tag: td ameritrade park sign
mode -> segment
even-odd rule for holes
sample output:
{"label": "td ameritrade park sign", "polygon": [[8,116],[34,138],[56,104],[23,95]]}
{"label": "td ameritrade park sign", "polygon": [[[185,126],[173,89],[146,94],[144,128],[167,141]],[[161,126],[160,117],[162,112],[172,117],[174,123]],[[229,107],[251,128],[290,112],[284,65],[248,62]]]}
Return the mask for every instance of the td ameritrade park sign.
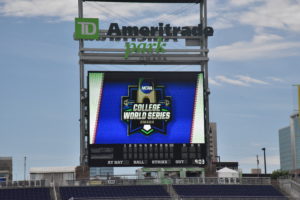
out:
{"label": "td ameritrade park sign", "polygon": [[[185,37],[186,36],[213,36],[213,28],[209,27],[203,28],[202,24],[198,24],[198,26],[182,26],[184,27],[176,26],[170,26],[170,24],[158,23],[158,26],[150,26],[152,27],[144,26],[140,27],[134,26],[122,26],[120,27],[118,23],[111,23],[107,32],[106,35],[100,35],[99,24],[99,19],[95,18],[75,18],[75,29],[74,40],[99,40],[104,41],[108,38],[118,41],[122,39],[127,42],[129,37],[132,41],[136,41],[136,38],[139,37],[139,41],[144,41],[150,38],[157,42],[149,43],[138,43],[140,44],[125,42],[125,54],[124,58],[127,59],[130,53],[154,53],[152,52],[161,53],[165,52],[166,43],[164,43],[162,38],[166,36],[171,37],[174,41],[178,41],[176,37],[181,36]],[[169,39],[165,39],[164,41],[169,41]]]}

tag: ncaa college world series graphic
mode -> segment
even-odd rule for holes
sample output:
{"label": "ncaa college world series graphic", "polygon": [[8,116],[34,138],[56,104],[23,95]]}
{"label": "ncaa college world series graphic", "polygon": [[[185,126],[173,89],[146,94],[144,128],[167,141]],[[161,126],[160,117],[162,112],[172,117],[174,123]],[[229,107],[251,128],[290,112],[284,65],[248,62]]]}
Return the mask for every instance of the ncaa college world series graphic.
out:
{"label": "ncaa college world series graphic", "polygon": [[89,83],[89,144],[190,144],[205,143],[204,130],[204,110],[203,87],[203,74],[200,72],[89,72],[88,85]]}
{"label": "ncaa college world series graphic", "polygon": [[135,133],[142,133],[146,135],[149,135],[155,131],[159,133],[166,134],[167,123],[171,118],[171,97],[165,95],[165,91],[164,86],[155,86],[154,81],[150,79],[139,78],[138,85],[128,87],[128,96],[122,98],[122,120],[128,123],[128,135]]}

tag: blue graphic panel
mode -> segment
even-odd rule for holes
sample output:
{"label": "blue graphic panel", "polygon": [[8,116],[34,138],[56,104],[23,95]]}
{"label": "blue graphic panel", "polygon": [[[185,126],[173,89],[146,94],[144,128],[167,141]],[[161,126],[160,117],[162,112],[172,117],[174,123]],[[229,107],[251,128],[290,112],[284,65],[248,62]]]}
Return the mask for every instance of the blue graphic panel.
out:
{"label": "blue graphic panel", "polygon": [[[155,143],[190,143],[192,121],[193,119],[194,104],[197,76],[198,73],[194,72],[134,72],[130,73],[124,72],[106,72],[104,78],[102,96],[99,113],[95,144],[114,144]],[[122,121],[121,112],[122,107],[121,102],[122,97],[129,95],[129,86],[137,85],[139,78],[150,78],[155,81],[157,85],[165,86],[164,87],[165,96],[170,96],[172,100],[172,110],[171,108],[172,118],[166,125],[166,135],[155,131],[149,135],[145,135],[140,133],[135,133],[128,136],[128,124]]]}

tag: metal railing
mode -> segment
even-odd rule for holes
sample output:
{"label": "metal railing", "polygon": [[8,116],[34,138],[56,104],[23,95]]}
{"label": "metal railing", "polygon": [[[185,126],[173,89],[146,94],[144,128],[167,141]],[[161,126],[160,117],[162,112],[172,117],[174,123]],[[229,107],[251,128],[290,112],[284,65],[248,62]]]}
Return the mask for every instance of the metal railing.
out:
{"label": "metal railing", "polygon": [[181,197],[177,200],[288,200],[288,198],[287,197],[269,196],[268,197],[264,196],[251,196],[253,197],[245,196],[213,196],[201,197],[197,196],[199,197]]}
{"label": "metal railing", "polygon": [[109,185],[154,185],[158,184],[161,185],[180,184],[184,185],[203,184],[231,184],[254,185],[270,185],[271,183],[271,179],[269,178],[262,177],[260,178],[228,178],[230,179],[222,178],[167,178],[159,178],[161,179],[156,178],[134,179],[121,179],[113,178],[105,180],[102,179],[88,180],[65,181],[61,186],[86,186]]}
{"label": "metal railing", "polygon": [[[133,179],[129,179],[117,177],[111,177],[108,179],[95,179],[91,180],[87,179],[77,180],[73,180],[63,181],[55,184],[57,187],[64,186],[91,186],[114,185],[169,185],[176,184],[183,185],[206,184],[231,184],[254,185],[271,185],[271,179],[262,177],[258,178],[223,178],[211,177],[203,178],[199,177],[191,178],[155,178]],[[30,187],[50,187],[50,181],[46,180],[37,180],[33,181],[20,181],[4,182],[0,182],[0,188],[7,188]]]}
{"label": "metal railing", "polygon": [[278,180],[280,189],[282,190],[290,196],[296,199],[300,199],[300,183],[299,183],[292,179],[280,179]]}
{"label": "metal railing", "polygon": [[30,180],[28,181],[12,181],[0,182],[0,189],[3,188],[15,188],[32,187],[48,187],[50,186],[50,182],[46,180]]}
{"label": "metal railing", "polygon": [[[232,199],[237,200],[288,200],[288,198],[287,197],[269,196],[268,197],[264,196],[251,196],[253,197],[245,196],[210,196],[204,197],[196,196],[192,196],[190,197],[179,197],[175,198],[176,200],[234,200]],[[103,198],[97,197],[98,198],[92,197],[88,197],[84,198],[84,197],[79,198],[75,198],[73,197],[68,200],[121,200],[119,199],[126,200],[149,200],[153,199],[158,200],[165,200],[174,199],[174,198],[170,197],[138,197],[134,196],[136,197],[101,197]]]}
{"label": "metal railing", "polygon": [[173,184],[234,184],[253,185],[269,185],[271,184],[271,180],[272,179],[263,177],[259,178],[221,178],[214,177],[210,178],[191,178],[179,179],[175,179],[175,183],[174,181]]}
{"label": "metal railing", "polygon": [[83,198],[85,197],[75,198],[73,197],[68,200],[114,200],[112,199],[119,200],[142,200],[140,199],[145,200],[153,200],[151,199],[160,200],[169,200],[173,198],[169,197],[164,197],[160,196],[162,197],[155,196],[151,197],[152,196],[146,197],[136,197],[138,196],[131,197],[127,196],[129,197],[91,197]]}

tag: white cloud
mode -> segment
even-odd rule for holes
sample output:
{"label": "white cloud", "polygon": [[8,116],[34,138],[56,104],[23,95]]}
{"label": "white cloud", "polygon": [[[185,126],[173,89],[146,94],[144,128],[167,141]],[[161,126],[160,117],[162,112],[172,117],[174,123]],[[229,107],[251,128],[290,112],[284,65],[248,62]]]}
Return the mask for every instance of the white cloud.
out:
{"label": "white cloud", "polygon": [[232,85],[243,86],[249,86],[248,84],[240,80],[232,79],[229,78],[225,76],[221,75],[214,77],[220,82],[227,83]]}
{"label": "white cloud", "polygon": [[238,13],[233,11],[231,6],[228,3],[228,2],[217,0],[211,0],[209,1],[208,2],[208,18],[210,22],[212,27],[215,29],[223,29],[230,28],[234,26],[235,18],[236,18]]}
{"label": "white cloud", "polygon": [[246,6],[257,2],[261,2],[264,0],[230,0],[230,1],[229,3],[234,6]]}
{"label": "white cloud", "polygon": [[269,79],[275,82],[286,82],[282,79],[277,77],[266,77]]}
{"label": "white cloud", "polygon": [[199,22],[199,14],[195,13],[192,13],[181,17],[179,17],[175,15],[166,18],[169,20],[171,20],[170,22],[174,23],[172,24],[181,25],[191,25],[198,24]]}
{"label": "white cloud", "polygon": [[211,23],[215,29],[223,29],[228,28],[237,27],[241,25],[250,25],[255,29],[259,27],[264,28],[272,28],[278,29],[282,31],[289,32],[300,32],[300,0],[271,0],[229,0],[225,1],[221,0],[215,0],[211,2],[208,0],[208,16]]}
{"label": "white cloud", "polygon": [[224,16],[226,17],[218,18],[218,20],[214,21],[211,26],[215,29],[225,29],[233,27],[235,25],[232,23],[232,19],[231,21],[229,16]]}
{"label": "white cloud", "polygon": [[220,86],[221,84],[215,80],[211,78],[209,78],[209,84],[217,86]]}
{"label": "white cloud", "polygon": [[213,20],[213,24],[221,25],[223,21],[226,24],[231,24],[231,26],[224,26],[229,28],[240,24],[253,26],[255,28],[259,27],[268,28],[274,28],[279,29],[285,31],[292,31],[300,32],[300,0],[271,0],[230,0],[226,1],[220,0],[216,0],[209,4],[209,13],[212,12],[213,14],[208,17]]}
{"label": "white cloud", "polygon": [[[272,0],[230,0],[226,1],[218,0],[214,0],[208,8],[208,10],[214,14],[210,16],[209,21],[215,29],[239,28],[243,25],[251,26],[254,30],[254,34],[251,40],[240,41],[236,41],[231,44],[221,46],[211,49],[210,57],[217,60],[240,61],[244,61],[256,59],[275,58],[294,56],[298,56],[300,53],[300,41],[286,38],[293,38],[300,30],[300,0]],[[282,31],[274,33],[275,29]],[[284,34],[284,37],[278,34]]]}
{"label": "white cloud", "polygon": [[255,27],[263,27],[280,29],[286,31],[293,31],[300,32],[300,0],[271,0],[273,1],[268,0],[264,0],[264,3],[257,6],[250,7],[249,11],[241,13],[239,19],[239,23],[251,25]]}
{"label": "white cloud", "polygon": [[135,22],[137,24],[152,24],[165,21],[169,23],[169,24],[178,25],[195,25],[199,23],[199,14],[195,13],[189,13],[186,15],[180,16],[180,17],[174,14],[169,14],[163,13],[165,14],[158,15],[158,17],[153,17],[143,18]]}
{"label": "white cloud", "polygon": [[273,58],[291,56],[298,56],[300,51],[300,42],[287,42],[281,37],[277,35],[271,34],[259,34],[255,35],[251,41],[243,41],[235,42],[229,45],[219,46],[211,50],[211,58],[218,60],[229,60],[242,61],[260,58]]}
{"label": "white cloud", "polygon": [[235,78],[230,78],[223,75],[219,75],[214,78],[216,79],[209,78],[209,80],[210,84],[215,85],[221,85],[221,83],[222,83],[239,86],[250,86],[254,84],[264,85],[268,85],[269,83],[265,81],[250,77],[251,76],[239,75],[233,76],[237,78],[233,79]]}
{"label": "white cloud", "polygon": [[252,83],[265,85],[270,84],[264,81],[252,78],[248,76],[242,75],[238,75],[235,77],[237,77],[242,81],[246,82],[247,83]]}
{"label": "white cloud", "polygon": [[73,20],[76,15],[77,17],[77,5],[76,1],[70,0],[59,1],[41,0],[3,0],[1,4],[0,5],[0,14],[6,16],[29,17],[39,16],[56,17],[60,18],[63,20],[70,20],[71,17]]}
{"label": "white cloud", "polygon": [[[2,0],[2,3],[0,3],[0,14],[6,16],[29,17],[37,17],[41,16],[48,17],[55,17],[61,20],[71,21],[78,16],[78,7],[77,1],[71,0],[7,0]],[[106,3],[84,2],[84,17],[97,17],[103,20],[109,19],[115,19],[113,18],[125,21],[129,21],[125,18],[134,17],[138,14],[142,14],[147,11],[154,10],[158,12],[166,9],[166,5],[161,6],[157,8],[157,4],[150,4],[124,3]]]}

